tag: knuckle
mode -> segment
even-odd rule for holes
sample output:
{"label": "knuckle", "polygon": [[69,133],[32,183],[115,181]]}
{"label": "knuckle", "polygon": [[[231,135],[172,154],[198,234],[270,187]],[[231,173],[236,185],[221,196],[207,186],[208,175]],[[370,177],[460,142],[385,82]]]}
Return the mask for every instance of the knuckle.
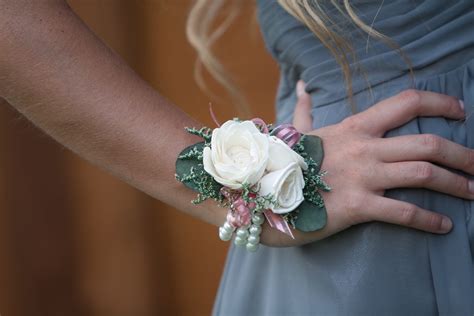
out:
{"label": "knuckle", "polygon": [[469,195],[469,182],[465,177],[461,176],[456,176],[455,184],[455,188],[457,188],[456,192],[460,192],[464,195]]}
{"label": "knuckle", "polygon": [[428,152],[431,156],[435,156],[440,154],[443,146],[441,138],[435,135],[431,134],[427,134],[422,136],[422,145]]}
{"label": "knuckle", "polygon": [[362,196],[358,194],[351,194],[347,199],[347,204],[346,211],[350,221],[353,224],[361,223],[367,221],[367,219],[364,212],[363,211],[363,200],[364,200]]}
{"label": "knuckle", "polygon": [[400,223],[405,226],[412,226],[415,224],[417,212],[418,210],[416,206],[412,205],[406,205],[401,211],[400,219]]}
{"label": "knuckle", "polygon": [[472,149],[468,150],[466,159],[465,163],[464,170],[472,172],[473,170],[474,172],[474,150],[470,150]]}
{"label": "knuckle", "polygon": [[409,106],[416,106],[420,104],[422,96],[421,95],[420,91],[413,89],[408,89],[399,93],[399,95],[398,95],[402,102]]}
{"label": "knuckle", "polygon": [[353,158],[358,158],[363,157],[369,154],[370,148],[369,144],[367,142],[361,141],[354,141],[350,146],[349,153],[352,159]]}
{"label": "knuckle", "polygon": [[427,216],[426,225],[429,231],[438,231],[441,229],[442,221],[442,217],[436,214],[430,212]]}
{"label": "knuckle", "polygon": [[361,120],[358,115],[353,115],[351,116],[346,118],[342,121],[342,125],[347,129],[351,131],[356,131],[360,129],[362,125]]}
{"label": "knuckle", "polygon": [[416,164],[414,171],[414,175],[413,175],[418,182],[419,183],[424,184],[429,183],[432,179],[434,174],[434,170],[433,166],[429,163],[425,162],[421,162]]}
{"label": "knuckle", "polygon": [[461,112],[461,110],[458,99],[454,97],[448,96],[447,95],[448,100],[447,104],[448,112],[449,113],[455,114]]}

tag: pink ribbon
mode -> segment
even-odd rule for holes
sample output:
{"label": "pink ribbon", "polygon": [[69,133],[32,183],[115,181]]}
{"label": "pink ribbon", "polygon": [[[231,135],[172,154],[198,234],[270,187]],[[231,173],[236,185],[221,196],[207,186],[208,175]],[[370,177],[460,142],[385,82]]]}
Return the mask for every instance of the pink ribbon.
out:
{"label": "pink ribbon", "polygon": [[[272,134],[277,137],[283,141],[291,148],[298,143],[301,137],[301,133],[291,124],[283,124],[278,126],[273,129]],[[268,134],[269,132],[267,125],[261,118],[255,118],[251,120],[257,127],[259,127],[262,133]]]}
{"label": "pink ribbon", "polygon": [[217,126],[220,127],[221,124],[218,121],[212,108],[212,104],[210,102],[209,104],[209,111],[212,119]]}
{"label": "pink ribbon", "polygon": [[241,196],[241,193],[237,191],[233,191],[225,187],[221,187],[221,192],[231,204],[227,214],[227,220],[233,227],[237,228],[243,226],[247,226],[251,224],[251,209],[255,208],[255,203],[246,203]]}
{"label": "pink ribbon", "polygon": [[231,209],[235,210],[233,215],[236,219],[235,223],[238,225],[236,227],[246,226],[250,225],[251,221],[251,214],[250,209],[243,199],[242,198],[238,198],[237,200],[233,202]]}
{"label": "pink ribbon", "polygon": [[293,234],[288,224],[283,218],[282,216],[274,213],[269,209],[268,209],[263,212],[269,224],[272,228],[275,228],[280,231],[286,234],[292,238],[295,239]]}
{"label": "pink ribbon", "polygon": [[[241,192],[224,187],[221,188],[221,193],[231,204],[227,214],[227,222],[235,228],[251,225],[251,210],[257,205],[253,202],[247,204],[241,196]],[[271,211],[271,209],[268,209],[263,212],[270,226],[286,234],[294,239],[294,236],[288,224],[281,215],[276,214]],[[256,194],[251,194],[250,197],[256,197]]]}
{"label": "pink ribbon", "polygon": [[295,127],[290,124],[284,124],[277,126],[272,132],[273,136],[274,135],[283,141],[291,148],[298,143],[301,137],[301,133],[297,131]]}

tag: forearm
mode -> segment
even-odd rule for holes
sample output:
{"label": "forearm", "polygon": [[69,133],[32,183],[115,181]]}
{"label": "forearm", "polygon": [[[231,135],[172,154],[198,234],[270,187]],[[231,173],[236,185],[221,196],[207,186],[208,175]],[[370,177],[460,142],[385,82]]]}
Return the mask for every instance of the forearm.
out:
{"label": "forearm", "polygon": [[44,1],[27,1],[21,11],[11,7],[12,13],[0,24],[0,68],[0,95],[31,121],[62,144],[92,162],[152,196],[215,224],[221,223],[225,212],[212,203],[205,203],[198,207],[191,205],[189,201],[196,195],[174,179],[174,163],[180,149],[200,140],[184,132],[184,127],[200,125],[167,101],[127,66],[122,59],[100,41],[75,15],[66,4],[60,1],[49,5]]}

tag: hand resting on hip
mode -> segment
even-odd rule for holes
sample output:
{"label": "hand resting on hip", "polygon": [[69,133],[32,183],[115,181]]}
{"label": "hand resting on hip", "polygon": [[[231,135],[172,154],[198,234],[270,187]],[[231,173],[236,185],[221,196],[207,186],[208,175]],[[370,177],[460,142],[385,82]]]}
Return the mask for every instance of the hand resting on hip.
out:
{"label": "hand resting on hip", "polygon": [[456,98],[428,91],[407,90],[376,104],[365,111],[354,115],[337,124],[312,131],[311,98],[304,91],[304,84],[299,82],[299,98],[295,109],[294,126],[303,133],[316,135],[322,138],[325,154],[321,170],[328,171],[324,179],[332,188],[332,192],[322,192],[328,214],[327,226],[322,230],[310,233],[295,232],[295,240],[270,229],[265,230],[261,240],[266,244],[278,246],[303,244],[324,238],[357,224],[373,221],[380,221],[409,227],[429,232],[442,234],[450,231],[452,227],[450,219],[442,215],[409,203],[384,197],[385,190],[396,188],[424,188],[466,199],[474,200],[474,183],[463,176],[449,171],[441,166],[453,168],[474,176],[474,150],[465,147],[434,135],[427,134],[382,138],[386,132],[402,125],[419,116],[441,116],[459,121],[464,118],[463,104]]}

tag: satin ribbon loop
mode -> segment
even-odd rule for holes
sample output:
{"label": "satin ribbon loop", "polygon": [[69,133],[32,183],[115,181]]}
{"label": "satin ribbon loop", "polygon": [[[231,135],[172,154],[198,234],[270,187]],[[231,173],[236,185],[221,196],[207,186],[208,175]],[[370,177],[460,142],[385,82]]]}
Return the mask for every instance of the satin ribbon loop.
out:
{"label": "satin ribbon loop", "polygon": [[296,145],[299,141],[302,135],[293,125],[289,124],[283,124],[278,126],[273,129],[272,134],[273,135],[277,137],[283,141],[291,148]]}

